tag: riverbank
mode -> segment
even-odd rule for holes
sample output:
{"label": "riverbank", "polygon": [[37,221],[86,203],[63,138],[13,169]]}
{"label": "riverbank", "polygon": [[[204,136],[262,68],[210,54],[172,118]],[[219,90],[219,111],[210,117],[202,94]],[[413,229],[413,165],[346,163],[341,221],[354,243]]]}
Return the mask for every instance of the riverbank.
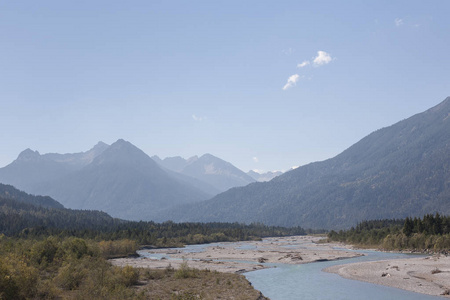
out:
{"label": "riverbank", "polygon": [[145,255],[145,257],[133,258],[122,258],[110,260],[113,265],[120,266],[130,265],[131,266],[141,268],[164,269],[170,266],[176,269],[183,263],[183,259],[188,261],[189,267],[203,270],[207,270],[229,273],[242,273],[270,267],[277,263],[290,264],[301,264],[321,261],[336,260],[360,256],[361,254],[350,251],[332,249],[340,244],[328,243],[317,243],[323,238],[315,236],[293,236],[289,237],[266,238],[262,241],[251,241],[214,244],[210,246],[205,246],[200,252],[187,252],[182,249],[158,249],[146,250],[140,253]]}
{"label": "riverbank", "polygon": [[437,296],[444,296],[449,297],[450,287],[450,257],[446,257],[442,255],[436,255],[431,257],[421,257],[405,259],[386,260],[380,261],[357,263],[333,266],[326,269],[324,271],[338,274],[345,278],[363,281],[402,289],[419,293]]}

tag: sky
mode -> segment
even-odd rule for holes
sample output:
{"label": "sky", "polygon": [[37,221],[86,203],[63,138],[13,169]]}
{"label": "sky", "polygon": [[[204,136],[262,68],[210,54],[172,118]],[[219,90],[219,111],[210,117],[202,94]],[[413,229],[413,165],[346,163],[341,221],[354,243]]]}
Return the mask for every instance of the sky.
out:
{"label": "sky", "polygon": [[162,158],[176,156],[188,157],[209,153],[228,161],[243,170],[284,170],[335,156],[370,133],[433,107],[450,95],[450,1],[110,1],[25,1],[0,1],[0,167],[10,164],[26,147],[44,153],[72,153],[90,150],[99,140],[110,144],[121,138],[129,141],[151,156],[156,155]]}

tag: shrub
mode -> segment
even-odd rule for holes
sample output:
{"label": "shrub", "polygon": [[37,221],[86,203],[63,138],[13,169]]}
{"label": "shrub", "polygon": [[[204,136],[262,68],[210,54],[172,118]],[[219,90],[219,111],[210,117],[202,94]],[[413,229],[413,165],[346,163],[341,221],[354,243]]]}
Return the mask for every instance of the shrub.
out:
{"label": "shrub", "polygon": [[87,268],[85,268],[84,264],[79,263],[75,261],[73,262],[65,263],[59,270],[58,274],[55,278],[57,285],[64,289],[69,290],[73,290],[79,287],[87,275]]}
{"label": "shrub", "polygon": [[191,278],[196,277],[196,270],[194,269],[189,268],[188,264],[186,260],[183,260],[183,261],[180,266],[180,268],[176,270],[174,275],[176,279],[187,278]]}
{"label": "shrub", "polygon": [[4,293],[0,299],[24,299],[31,298],[36,294],[39,273],[36,269],[28,265],[24,259],[24,257],[19,257],[13,254],[4,257],[3,261],[0,260],[0,294]]}
{"label": "shrub", "polygon": [[66,258],[77,259],[79,259],[86,255],[92,256],[94,251],[90,251],[88,245],[85,240],[78,238],[67,238],[62,244],[61,248],[60,248]]}
{"label": "shrub", "polygon": [[138,270],[130,266],[126,266],[120,269],[120,279],[121,283],[127,287],[131,286],[137,283],[137,282],[139,278],[139,274]]}
{"label": "shrub", "polygon": [[30,252],[30,256],[32,260],[43,267],[47,267],[47,264],[52,263],[56,255],[58,248],[58,241],[53,237],[49,237],[42,241],[35,243],[32,247]]}

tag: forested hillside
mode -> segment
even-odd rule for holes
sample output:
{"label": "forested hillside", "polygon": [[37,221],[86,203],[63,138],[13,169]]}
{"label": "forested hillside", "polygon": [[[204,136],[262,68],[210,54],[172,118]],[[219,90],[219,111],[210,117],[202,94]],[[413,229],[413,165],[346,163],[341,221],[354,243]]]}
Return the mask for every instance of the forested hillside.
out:
{"label": "forested hillside", "polygon": [[18,202],[25,203],[48,208],[64,208],[64,206],[55,200],[50,197],[46,196],[38,196],[30,195],[24,192],[17,189],[10,185],[5,185],[0,183],[0,198],[5,199],[13,199]]}

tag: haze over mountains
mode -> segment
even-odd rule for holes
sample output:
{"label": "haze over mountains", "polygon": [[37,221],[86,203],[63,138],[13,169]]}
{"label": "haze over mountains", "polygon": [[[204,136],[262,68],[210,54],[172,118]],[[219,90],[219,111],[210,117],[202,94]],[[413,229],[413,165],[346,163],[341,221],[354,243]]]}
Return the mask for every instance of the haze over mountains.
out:
{"label": "haze over mountains", "polygon": [[87,152],[71,154],[58,154],[54,153],[41,155],[36,151],[27,149],[21,153],[15,161],[0,170],[0,182],[11,184],[30,193],[36,194],[49,195],[58,200],[67,207],[77,209],[93,209],[105,211],[116,217],[133,220],[147,220],[158,211],[175,205],[196,202],[208,199],[230,187],[244,184],[255,181],[231,164],[209,154],[188,162],[182,172],[172,171],[161,167],[145,153],[130,143],[123,140],[119,140],[110,146],[101,142]]}
{"label": "haze over mountains", "polygon": [[246,173],[255,180],[259,182],[264,182],[269,181],[278,176],[284,173],[281,171],[271,171],[263,173],[255,172],[257,171],[250,170],[250,171]]}
{"label": "haze over mountains", "polygon": [[159,164],[165,168],[200,180],[207,183],[215,188],[219,192],[223,192],[233,187],[243,186],[256,181],[254,179],[230,163],[225,161],[210,154],[204,154],[202,157],[194,156],[188,159],[184,159],[180,157],[170,157],[162,160],[156,156],[151,157]]}
{"label": "haze over mountains", "polygon": [[170,219],[177,221],[194,221],[261,222],[266,224],[288,226],[297,225],[314,228],[346,228],[354,225],[359,221],[371,219],[398,218],[409,216],[421,216],[427,213],[439,212],[445,214],[450,214],[450,97],[435,107],[388,127],[374,132],[335,157],[321,162],[315,162],[295,169],[264,183],[254,183],[244,187],[231,189],[206,201],[168,211],[163,215],[159,215],[159,220]]}
{"label": "haze over mountains", "polygon": [[252,172],[246,174],[231,164],[209,154],[187,159],[176,157],[160,159],[156,156],[152,158],[130,143],[121,139],[109,146],[101,142],[87,152],[71,154],[44,154],[28,149],[22,152],[15,161],[0,170],[0,182],[10,184],[29,193],[51,196],[69,208],[102,210],[116,217],[133,220],[183,221],[255,222],[261,222],[268,225],[297,226],[316,228],[346,228],[368,219],[400,218],[438,212],[444,214],[450,214],[450,96],[440,104],[424,112],[372,133],[335,157],[321,162],[314,162],[278,176],[267,182],[254,182],[269,179],[277,173],[259,174]]}

